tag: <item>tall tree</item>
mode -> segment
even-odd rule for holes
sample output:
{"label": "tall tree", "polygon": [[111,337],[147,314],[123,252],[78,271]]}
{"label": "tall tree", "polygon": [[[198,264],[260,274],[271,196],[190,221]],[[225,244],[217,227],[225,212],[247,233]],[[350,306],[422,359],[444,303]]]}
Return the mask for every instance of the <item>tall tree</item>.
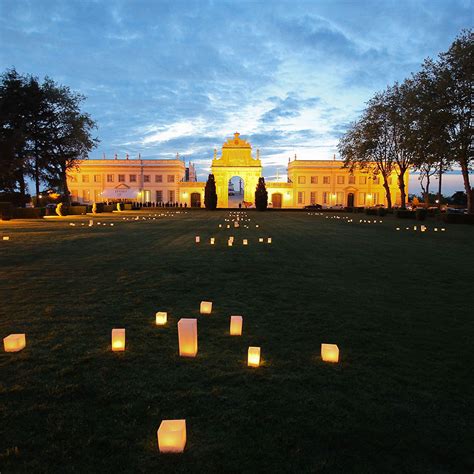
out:
{"label": "tall tree", "polygon": [[267,209],[268,203],[268,193],[266,189],[265,181],[263,177],[260,177],[258,181],[258,182],[255,193],[255,205],[257,210],[260,211],[264,211]]}
{"label": "tall tree", "polygon": [[58,189],[70,204],[70,195],[67,183],[67,171],[77,167],[82,160],[86,159],[90,151],[98,145],[98,139],[92,137],[92,130],[96,128],[96,124],[87,113],[81,112],[80,107],[85,98],[82,94],[72,92],[68,87],[58,85],[47,77],[42,86],[46,108],[48,139],[42,149],[45,159],[45,176],[47,183]]}
{"label": "tall tree", "polygon": [[217,195],[216,188],[215,179],[213,174],[209,174],[209,176],[205,186],[205,197],[204,202],[206,209],[211,210],[215,210],[217,207]]}
{"label": "tall tree", "polygon": [[474,194],[470,183],[469,172],[472,168],[474,159],[473,138],[474,72],[474,34],[472,30],[464,30],[456,39],[447,52],[441,53],[437,62],[432,64],[437,83],[437,89],[440,96],[446,117],[447,132],[449,137],[449,158],[453,164],[460,166],[467,198],[468,213],[474,213]]}

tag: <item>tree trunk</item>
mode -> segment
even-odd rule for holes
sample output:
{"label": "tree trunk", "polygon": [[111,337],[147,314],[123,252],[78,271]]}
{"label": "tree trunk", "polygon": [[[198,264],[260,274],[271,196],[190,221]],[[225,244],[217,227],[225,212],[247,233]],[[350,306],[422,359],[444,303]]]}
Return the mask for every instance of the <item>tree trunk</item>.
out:
{"label": "tree trunk", "polygon": [[71,198],[67,183],[67,171],[65,167],[61,167],[61,180],[63,191],[64,196],[66,200],[67,205],[70,206],[71,204]]}
{"label": "tree trunk", "polygon": [[467,205],[469,215],[474,213],[473,204],[473,194],[469,178],[469,171],[467,166],[465,162],[461,162],[461,167],[463,179],[465,190],[467,197]]}
{"label": "tree trunk", "polygon": [[25,207],[26,195],[26,185],[23,171],[22,167],[18,172],[18,180],[20,191],[20,193],[23,199],[21,200],[23,201],[21,207]]}
{"label": "tree trunk", "polygon": [[383,177],[384,181],[383,186],[385,190],[387,202],[387,207],[390,211],[392,208],[392,202],[391,197],[390,188],[388,184],[388,180],[387,176],[383,175]]}
{"label": "tree trunk", "polygon": [[404,180],[405,170],[401,171],[398,176],[399,186],[401,197],[401,209],[406,209],[406,196],[405,185]]}
{"label": "tree trunk", "polygon": [[39,161],[36,153],[35,160],[34,170],[35,184],[36,197],[36,201],[37,203],[39,199],[40,189],[39,169]]}
{"label": "tree trunk", "polygon": [[442,175],[443,171],[442,162],[440,162],[439,170],[439,174],[438,193],[438,206],[439,210],[441,208],[442,194]]}
{"label": "tree trunk", "polygon": [[425,208],[428,208],[430,203],[429,200],[429,194],[430,182],[429,169],[428,171],[426,181],[425,198],[424,197],[425,204]]}

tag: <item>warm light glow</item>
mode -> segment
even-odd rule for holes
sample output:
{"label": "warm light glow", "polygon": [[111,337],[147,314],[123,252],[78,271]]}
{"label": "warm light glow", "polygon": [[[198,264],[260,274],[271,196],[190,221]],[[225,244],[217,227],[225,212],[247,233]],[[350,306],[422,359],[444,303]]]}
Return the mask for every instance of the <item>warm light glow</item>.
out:
{"label": "warm light glow", "polygon": [[242,335],[242,328],[243,320],[242,316],[231,316],[230,321],[230,335],[233,336],[238,336]]}
{"label": "warm light glow", "polygon": [[197,319],[183,318],[179,320],[178,325],[179,351],[180,356],[185,357],[195,357],[197,353],[198,349],[197,321]]}
{"label": "warm light glow", "polygon": [[248,352],[248,366],[253,367],[258,367],[260,364],[260,347],[249,347]]}
{"label": "warm light glow", "polygon": [[200,236],[196,236],[195,238],[195,242],[198,243],[200,243]]}
{"label": "warm light glow", "polygon": [[200,305],[200,313],[203,314],[210,314],[212,310],[212,302],[206,301],[202,301]]}
{"label": "warm light glow", "polygon": [[159,449],[161,453],[180,453],[184,451],[186,440],[186,421],[183,419],[179,420],[163,420],[157,432],[158,442]]}
{"label": "warm light glow", "polygon": [[10,240],[10,237],[8,236],[3,236],[3,240],[6,241]]}
{"label": "warm light glow", "polygon": [[11,334],[3,339],[5,352],[16,352],[20,351],[25,348],[26,344],[26,338],[25,334]]}
{"label": "warm light glow", "polygon": [[243,239],[243,245],[248,245],[248,240],[247,239]]}
{"label": "warm light glow", "polygon": [[187,198],[188,194],[187,192],[183,192],[182,194],[183,198]]}
{"label": "warm light glow", "polygon": [[156,315],[156,325],[165,325],[167,322],[167,312],[157,312]]}
{"label": "warm light glow", "polygon": [[322,345],[321,343],[321,356],[323,361],[329,362],[333,362],[337,363],[339,359],[339,349],[337,345],[333,344],[327,344],[323,343]]}
{"label": "warm light glow", "polygon": [[259,238],[259,241],[260,243],[264,241],[264,239],[263,238]]}
{"label": "warm light glow", "polygon": [[272,238],[268,238],[267,241],[267,243],[271,244],[272,242]]}
{"label": "warm light glow", "polygon": [[228,246],[233,246],[233,240],[230,240],[229,238],[228,242]]}
{"label": "warm light glow", "polygon": [[210,244],[213,245],[215,244],[215,238],[210,238]]}
{"label": "warm light glow", "polygon": [[124,351],[125,349],[125,329],[113,329],[112,332],[112,350],[115,351]]}

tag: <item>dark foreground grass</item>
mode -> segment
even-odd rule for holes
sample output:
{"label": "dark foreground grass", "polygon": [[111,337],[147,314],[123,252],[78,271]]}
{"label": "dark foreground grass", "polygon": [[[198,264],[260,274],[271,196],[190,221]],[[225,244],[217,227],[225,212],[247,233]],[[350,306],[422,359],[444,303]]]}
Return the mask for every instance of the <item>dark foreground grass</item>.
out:
{"label": "dark foreground grass", "polygon": [[[252,229],[226,230],[217,228],[228,213],[192,212],[154,221],[127,222],[112,218],[97,219],[115,223],[115,227],[69,227],[69,220],[28,224],[10,223],[0,227],[12,240],[0,243],[1,273],[0,337],[19,331],[27,334],[27,349],[17,354],[0,353],[0,472],[13,472],[378,472],[471,472],[473,468],[473,380],[473,228],[452,226],[444,233],[395,232],[396,220],[385,219],[383,224],[352,224],[302,213],[249,213]],[[155,433],[162,419],[186,418],[189,439],[183,455],[159,455]],[[178,357],[177,322],[180,317],[198,317],[199,351],[196,359]],[[342,360],[337,366],[320,362],[320,342],[338,343]],[[110,332],[113,327],[127,328],[127,351],[120,354],[110,351]],[[255,370],[245,366],[248,345],[262,346],[263,366]],[[229,337],[229,315],[244,315],[243,337]],[[154,327],[154,312],[168,310],[169,322],[165,328]],[[198,315],[200,300],[214,301],[212,316]],[[272,236],[273,245],[256,243],[259,236]],[[234,234],[237,244],[228,249],[225,237]],[[211,235],[218,239],[215,247],[206,243]],[[239,239],[250,238],[249,247],[243,247]],[[202,244],[194,244],[194,235],[201,235]]]}

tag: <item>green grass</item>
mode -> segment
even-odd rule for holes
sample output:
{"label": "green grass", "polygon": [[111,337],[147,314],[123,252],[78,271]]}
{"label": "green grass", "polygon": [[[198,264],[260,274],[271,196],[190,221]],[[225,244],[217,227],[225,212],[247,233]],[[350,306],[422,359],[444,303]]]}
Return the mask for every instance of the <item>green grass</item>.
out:
{"label": "green grass", "polygon": [[[27,334],[27,349],[15,354],[0,353],[0,473],[16,472],[201,472],[398,472],[471,472],[474,464],[473,441],[472,378],[474,229],[468,226],[448,226],[446,232],[395,232],[395,227],[416,224],[385,217],[382,224],[351,223],[302,213],[249,213],[251,229],[217,229],[228,213],[199,211],[156,220],[132,222],[105,216],[95,220],[115,222],[115,227],[69,227],[70,220],[0,223],[0,231],[11,237],[9,242],[0,241],[1,283],[0,338],[19,331]],[[186,418],[188,441],[183,455],[159,455],[155,434],[162,419]],[[177,322],[182,317],[198,317],[199,351],[195,360],[178,357]],[[127,328],[127,352],[112,353],[109,336],[113,327]],[[320,343],[338,343],[342,356],[338,365],[320,361]],[[251,344],[262,347],[263,366],[255,370],[246,366],[246,350]],[[229,337],[229,316],[235,314],[244,316],[243,337]],[[154,326],[154,313],[168,310],[168,326],[161,328]],[[200,300],[214,301],[212,316],[198,315]],[[272,236],[273,244],[257,244],[258,236]],[[237,238],[232,249],[225,245],[229,234]],[[214,247],[206,243],[212,235],[218,240]],[[241,238],[250,238],[249,247],[241,246]],[[194,244],[194,235],[201,235],[201,245]]]}

